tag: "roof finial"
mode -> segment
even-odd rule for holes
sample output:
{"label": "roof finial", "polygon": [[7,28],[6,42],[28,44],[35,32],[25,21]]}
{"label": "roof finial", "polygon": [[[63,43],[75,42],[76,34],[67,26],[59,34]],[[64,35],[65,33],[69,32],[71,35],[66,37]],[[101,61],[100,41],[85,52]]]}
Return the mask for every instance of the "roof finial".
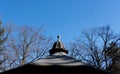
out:
{"label": "roof finial", "polygon": [[49,50],[50,55],[60,52],[62,52],[66,54],[68,54],[68,50],[65,49],[64,45],[60,40],[60,35],[57,35],[57,41],[55,41],[51,50]]}
{"label": "roof finial", "polygon": [[58,41],[60,41],[60,35],[57,36]]}

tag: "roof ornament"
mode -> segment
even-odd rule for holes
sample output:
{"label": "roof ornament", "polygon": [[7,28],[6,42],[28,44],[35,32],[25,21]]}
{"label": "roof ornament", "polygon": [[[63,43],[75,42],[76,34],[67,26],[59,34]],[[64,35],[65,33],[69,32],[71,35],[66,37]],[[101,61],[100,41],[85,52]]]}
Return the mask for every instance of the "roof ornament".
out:
{"label": "roof ornament", "polygon": [[57,35],[57,39],[56,43],[55,41],[51,50],[49,50],[50,55],[55,54],[59,53],[57,52],[68,54],[68,50],[65,49],[64,45],[60,40],[60,35]]}
{"label": "roof ornament", "polygon": [[60,35],[57,36],[57,41],[60,41]]}

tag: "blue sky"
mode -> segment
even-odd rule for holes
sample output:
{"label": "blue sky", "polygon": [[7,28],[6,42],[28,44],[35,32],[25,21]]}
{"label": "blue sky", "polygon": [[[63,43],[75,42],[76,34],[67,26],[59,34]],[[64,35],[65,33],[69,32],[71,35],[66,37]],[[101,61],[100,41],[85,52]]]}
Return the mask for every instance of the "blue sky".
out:
{"label": "blue sky", "polygon": [[31,25],[37,27],[43,25],[45,26],[45,35],[51,37],[53,37],[53,39],[56,39],[56,37],[59,33],[61,35],[62,39],[63,42],[66,43],[73,41],[74,39],[79,37],[82,31],[83,30],[96,27],[107,25],[109,24],[114,31],[119,33],[120,31],[119,27],[120,25],[120,0],[0,0],[0,19],[2,20],[3,24],[5,24],[9,22],[14,24],[17,25],[26,25],[24,24]]}

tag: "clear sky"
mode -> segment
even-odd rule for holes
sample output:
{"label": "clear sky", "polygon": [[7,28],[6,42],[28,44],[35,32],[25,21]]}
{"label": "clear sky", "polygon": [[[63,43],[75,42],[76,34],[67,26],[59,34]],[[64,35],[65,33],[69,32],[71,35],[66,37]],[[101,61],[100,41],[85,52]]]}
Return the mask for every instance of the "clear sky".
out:
{"label": "clear sky", "polygon": [[61,35],[62,39],[63,42],[66,43],[73,41],[75,38],[79,37],[82,31],[83,30],[99,26],[110,25],[113,30],[117,32],[120,32],[120,0],[0,0],[0,18],[3,22],[5,24],[9,22],[14,24],[17,25],[26,25],[24,24],[31,25],[37,27],[43,25],[44,23],[45,29],[45,35],[51,37],[53,37],[53,39],[56,39],[56,37],[59,33]]}

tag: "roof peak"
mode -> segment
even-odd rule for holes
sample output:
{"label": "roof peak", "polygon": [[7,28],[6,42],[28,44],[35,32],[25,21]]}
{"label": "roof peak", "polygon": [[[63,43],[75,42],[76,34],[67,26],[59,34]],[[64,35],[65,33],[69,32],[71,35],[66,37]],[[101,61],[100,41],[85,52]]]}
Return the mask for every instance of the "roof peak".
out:
{"label": "roof peak", "polygon": [[68,54],[68,52],[65,48],[64,45],[60,40],[60,35],[57,36],[57,40],[58,41],[54,42],[52,49],[48,52],[50,52],[50,55],[54,54],[58,52],[63,52],[67,54]]}

